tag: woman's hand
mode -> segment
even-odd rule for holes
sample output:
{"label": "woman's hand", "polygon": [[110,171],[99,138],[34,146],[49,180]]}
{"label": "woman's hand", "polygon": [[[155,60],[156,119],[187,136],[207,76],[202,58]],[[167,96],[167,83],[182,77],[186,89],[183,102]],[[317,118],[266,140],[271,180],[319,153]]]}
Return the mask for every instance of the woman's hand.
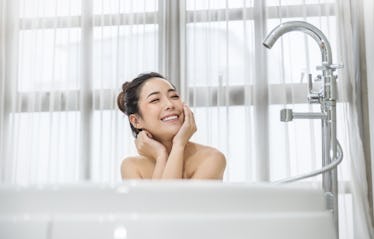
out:
{"label": "woman's hand", "polygon": [[194,116],[190,108],[186,105],[184,105],[184,122],[176,135],[174,136],[173,141],[173,145],[185,146],[193,134],[196,132],[197,128],[195,122]]}
{"label": "woman's hand", "polygon": [[155,160],[162,159],[166,159],[167,157],[167,152],[165,147],[159,142],[154,139],[153,138],[151,134],[145,130],[142,130],[142,131],[138,133],[135,143],[137,150],[139,154],[153,159]]}

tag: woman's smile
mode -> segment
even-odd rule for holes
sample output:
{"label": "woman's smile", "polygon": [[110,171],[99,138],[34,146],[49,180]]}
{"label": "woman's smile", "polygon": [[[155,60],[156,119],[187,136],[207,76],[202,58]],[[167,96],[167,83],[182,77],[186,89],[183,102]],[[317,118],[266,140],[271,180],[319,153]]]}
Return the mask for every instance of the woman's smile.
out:
{"label": "woman's smile", "polygon": [[161,118],[161,121],[167,123],[172,123],[179,122],[179,115],[177,114],[170,114],[168,115],[167,115]]}

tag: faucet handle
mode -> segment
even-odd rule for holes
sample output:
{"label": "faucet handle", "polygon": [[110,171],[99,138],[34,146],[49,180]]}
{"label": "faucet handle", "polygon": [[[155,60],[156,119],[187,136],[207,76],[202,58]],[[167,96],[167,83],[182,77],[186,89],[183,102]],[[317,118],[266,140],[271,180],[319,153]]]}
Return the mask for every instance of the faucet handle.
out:
{"label": "faucet handle", "polygon": [[333,70],[344,68],[344,65],[342,64],[332,64],[328,65],[327,63],[323,63],[321,66],[317,66],[316,69],[319,70],[331,70],[335,71]]}
{"label": "faucet handle", "polygon": [[315,104],[320,103],[320,96],[316,94],[308,94],[308,100],[309,104]]}
{"label": "faucet handle", "polygon": [[332,64],[331,63],[330,68],[335,69],[340,69],[344,68],[344,64]]}
{"label": "faucet handle", "polygon": [[[315,91],[313,88],[313,83],[312,74],[308,74],[308,102],[311,104],[315,103],[319,103],[320,102],[321,90],[319,91]],[[322,78],[321,75],[317,75],[317,77],[313,80],[316,81],[321,81]]]}
{"label": "faucet handle", "polygon": [[321,75],[317,75],[314,80],[316,82],[320,82],[322,80],[322,76]]}
{"label": "faucet handle", "polygon": [[291,109],[281,109],[280,114],[280,120],[283,122],[288,122],[293,120],[293,110]]}

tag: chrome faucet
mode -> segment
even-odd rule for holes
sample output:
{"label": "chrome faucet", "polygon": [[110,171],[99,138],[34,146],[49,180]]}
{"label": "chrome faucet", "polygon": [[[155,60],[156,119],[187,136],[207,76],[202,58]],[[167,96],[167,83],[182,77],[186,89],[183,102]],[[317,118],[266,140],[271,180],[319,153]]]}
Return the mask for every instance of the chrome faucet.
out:
{"label": "chrome faucet", "polygon": [[316,81],[323,81],[321,89],[317,91],[313,90],[313,82],[311,74],[308,78],[308,92],[307,97],[310,104],[321,103],[321,112],[296,113],[289,109],[281,109],[281,121],[287,122],[297,118],[302,119],[321,119],[322,139],[322,163],[323,167],[319,170],[316,170],[307,174],[293,177],[278,181],[281,182],[290,182],[317,175],[322,173],[323,179],[323,188],[325,192],[329,207],[333,210],[337,236],[338,236],[338,195],[337,172],[336,168],[343,158],[342,150],[336,136],[336,82],[337,76],[333,74],[335,70],[344,66],[332,64],[332,56],[330,43],[322,31],[307,22],[299,21],[293,21],[280,24],[270,32],[263,42],[264,46],[270,49],[278,39],[285,33],[293,31],[301,31],[312,37],[317,43],[321,52],[322,64],[316,68],[322,71],[322,75],[316,76]]}
{"label": "chrome faucet", "polygon": [[270,49],[274,44],[277,40],[280,37],[284,34],[291,31],[300,31],[305,33],[313,38],[317,43],[320,49],[322,58],[322,62],[321,66],[317,66],[317,70],[322,70],[322,76],[318,75],[316,79],[324,79],[323,91],[319,92],[314,92],[312,85],[312,77],[310,76],[308,79],[309,96],[308,98],[310,103],[321,103],[314,100],[317,96],[320,101],[323,98],[332,98],[336,99],[336,88],[334,84],[331,88],[329,84],[333,81],[333,77],[335,82],[337,77],[332,74],[334,70],[343,67],[340,65],[332,65],[332,56],[330,43],[326,37],[319,29],[312,25],[306,22],[300,21],[292,21],[290,22],[282,23],[271,31],[268,35],[263,42],[264,46]]}
{"label": "chrome faucet", "polygon": [[270,49],[272,47],[279,37],[288,32],[293,31],[301,31],[311,36],[318,44],[320,48],[322,57],[322,63],[326,62],[327,64],[331,65],[332,61],[331,47],[327,39],[323,33],[319,29],[312,25],[306,22],[300,21],[292,21],[290,22],[282,23],[272,30],[267,36],[263,42],[264,46]]}

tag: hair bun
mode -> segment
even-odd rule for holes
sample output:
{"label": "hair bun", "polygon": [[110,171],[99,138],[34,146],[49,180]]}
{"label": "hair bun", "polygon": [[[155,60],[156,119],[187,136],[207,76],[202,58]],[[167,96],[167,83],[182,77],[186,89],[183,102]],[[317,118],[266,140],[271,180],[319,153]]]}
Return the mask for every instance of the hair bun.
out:
{"label": "hair bun", "polygon": [[122,92],[118,95],[117,100],[117,104],[120,110],[127,115],[126,98],[126,96],[127,90],[130,84],[130,82],[125,82],[122,86]]}
{"label": "hair bun", "polygon": [[125,94],[130,84],[130,82],[126,81],[128,82],[125,82],[122,86],[122,90]]}

